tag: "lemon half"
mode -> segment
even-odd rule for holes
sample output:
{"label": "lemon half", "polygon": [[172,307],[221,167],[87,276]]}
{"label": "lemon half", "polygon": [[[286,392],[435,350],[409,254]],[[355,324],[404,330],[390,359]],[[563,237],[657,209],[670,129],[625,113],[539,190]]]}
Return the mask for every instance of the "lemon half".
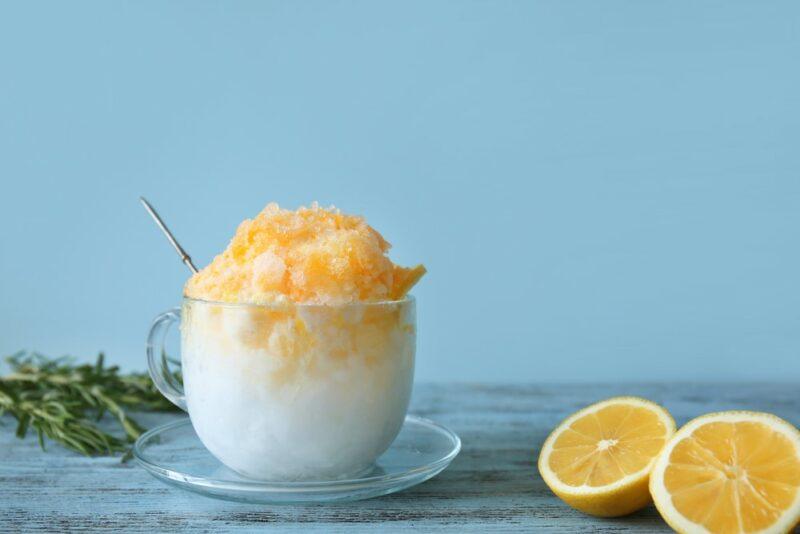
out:
{"label": "lemon half", "polygon": [[792,425],[774,415],[755,412],[719,412],[698,417],[681,428],[664,448],[653,469],[650,482],[650,490],[660,514],[674,530],[684,533],[773,533],[790,531],[800,520],[800,432]]}
{"label": "lemon half", "polygon": [[589,514],[607,517],[623,515],[636,511],[649,503],[648,476],[657,456],[675,431],[675,421],[664,408],[648,400],[635,397],[614,397],[586,407],[565,419],[546,439],[539,457],[538,465],[541,476],[553,492],[572,507]]}

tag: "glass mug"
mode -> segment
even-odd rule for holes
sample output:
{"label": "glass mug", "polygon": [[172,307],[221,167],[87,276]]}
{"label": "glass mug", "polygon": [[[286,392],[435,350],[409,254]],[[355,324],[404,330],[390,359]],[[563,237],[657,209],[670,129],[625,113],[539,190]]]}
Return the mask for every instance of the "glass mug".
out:
{"label": "glass mug", "polygon": [[[402,426],[407,410],[413,382],[416,336],[415,301],[410,296],[401,300],[337,305],[291,304],[258,305],[223,303],[184,298],[181,309],[170,310],[155,318],[148,337],[147,353],[150,375],[160,392],[188,413],[195,431],[206,448],[226,466],[247,477],[265,480],[317,480],[346,478],[367,470],[394,440]],[[170,325],[180,321],[183,386],[169,373],[164,352],[164,339]]]}

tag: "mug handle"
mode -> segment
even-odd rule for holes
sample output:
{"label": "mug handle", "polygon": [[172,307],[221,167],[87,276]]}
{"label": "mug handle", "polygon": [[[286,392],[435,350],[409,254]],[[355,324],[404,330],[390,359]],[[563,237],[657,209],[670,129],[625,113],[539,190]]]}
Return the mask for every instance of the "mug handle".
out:
{"label": "mug handle", "polygon": [[148,335],[146,347],[149,374],[157,389],[171,402],[186,412],[187,406],[183,386],[177,382],[169,368],[164,347],[167,332],[172,324],[180,321],[180,308],[175,308],[159,315],[154,319]]}

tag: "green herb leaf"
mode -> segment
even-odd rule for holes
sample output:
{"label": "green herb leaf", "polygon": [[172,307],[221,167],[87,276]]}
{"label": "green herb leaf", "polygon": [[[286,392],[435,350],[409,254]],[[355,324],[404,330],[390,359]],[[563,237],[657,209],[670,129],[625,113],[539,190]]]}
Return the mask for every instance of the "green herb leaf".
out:
{"label": "green herb leaf", "polygon": [[[176,407],[159,393],[146,373],[120,373],[117,366],[106,367],[103,353],[99,354],[94,364],[76,364],[72,358],[48,358],[36,353],[20,352],[6,358],[12,372],[0,378],[0,417],[7,413],[17,421],[16,435],[23,439],[30,427],[36,431],[41,448],[45,447],[45,437],[77,452],[87,455],[112,455],[119,452],[126,453],[122,460],[129,458],[131,444],[145,429],[129,415],[128,411],[176,411]],[[106,412],[114,417],[124,437],[118,437],[97,425]],[[174,374],[175,380],[180,380],[179,372]]]}

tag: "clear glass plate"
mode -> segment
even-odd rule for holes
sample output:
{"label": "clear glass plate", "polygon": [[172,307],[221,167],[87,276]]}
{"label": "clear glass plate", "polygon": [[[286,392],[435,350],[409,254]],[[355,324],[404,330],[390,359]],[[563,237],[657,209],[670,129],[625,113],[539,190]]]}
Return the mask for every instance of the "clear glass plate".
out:
{"label": "clear glass plate", "polygon": [[136,442],[133,449],[134,456],[140,465],[157,478],[172,485],[210,497],[243,502],[278,504],[288,504],[360,500],[396,492],[424,482],[436,475],[448,466],[460,451],[461,442],[458,436],[448,429],[429,420],[408,415],[395,442],[376,462],[374,467],[360,476],[351,479],[292,482],[273,482],[248,479],[225,467],[203,446],[187,418],[159,426],[143,434]]}

